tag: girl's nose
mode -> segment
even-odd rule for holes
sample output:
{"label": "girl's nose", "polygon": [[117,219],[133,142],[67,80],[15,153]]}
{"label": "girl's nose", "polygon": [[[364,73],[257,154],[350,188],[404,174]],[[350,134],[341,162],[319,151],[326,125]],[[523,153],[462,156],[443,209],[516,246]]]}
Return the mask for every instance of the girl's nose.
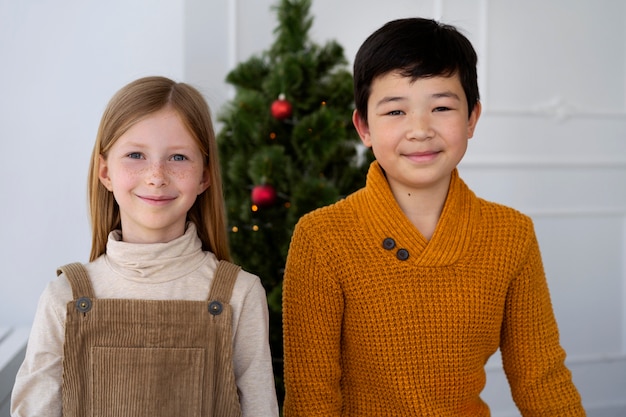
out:
{"label": "girl's nose", "polygon": [[158,187],[162,186],[167,185],[167,177],[165,165],[163,161],[157,161],[152,163],[149,170],[146,180],[147,180],[148,184]]}

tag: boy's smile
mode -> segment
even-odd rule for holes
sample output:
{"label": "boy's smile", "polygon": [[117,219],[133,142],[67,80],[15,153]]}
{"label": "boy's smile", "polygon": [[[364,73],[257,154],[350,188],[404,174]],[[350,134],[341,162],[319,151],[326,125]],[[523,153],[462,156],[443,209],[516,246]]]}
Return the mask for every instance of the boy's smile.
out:
{"label": "boy's smile", "polygon": [[438,76],[413,80],[395,71],[376,78],[372,83],[368,104],[367,123],[355,112],[353,119],[354,123],[364,144],[372,149],[377,160],[385,172],[391,189],[396,197],[414,192],[431,191],[443,193],[447,191],[451,173],[461,160],[467,148],[467,142],[473,135],[476,124],[480,114],[480,103],[477,103],[471,115],[468,115],[468,106],[465,94],[457,73],[449,77]]}

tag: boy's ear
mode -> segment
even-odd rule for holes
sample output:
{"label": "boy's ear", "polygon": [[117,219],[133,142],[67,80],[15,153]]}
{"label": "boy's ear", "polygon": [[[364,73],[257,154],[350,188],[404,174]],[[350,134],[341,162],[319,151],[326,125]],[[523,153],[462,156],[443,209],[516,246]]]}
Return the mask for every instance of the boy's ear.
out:
{"label": "boy's ear", "polygon": [[357,110],[354,110],[352,118],[353,123],[363,143],[367,147],[372,147],[371,141],[369,127],[368,123],[361,116]]}
{"label": "boy's ear", "polygon": [[480,101],[477,101],[469,117],[468,126],[468,139],[473,137],[476,126],[481,114],[482,108]]}
{"label": "boy's ear", "polygon": [[107,160],[102,156],[104,155],[99,155],[99,161],[98,176],[100,181],[103,185],[108,190],[112,192],[112,183],[110,178],[108,174],[108,169]]}

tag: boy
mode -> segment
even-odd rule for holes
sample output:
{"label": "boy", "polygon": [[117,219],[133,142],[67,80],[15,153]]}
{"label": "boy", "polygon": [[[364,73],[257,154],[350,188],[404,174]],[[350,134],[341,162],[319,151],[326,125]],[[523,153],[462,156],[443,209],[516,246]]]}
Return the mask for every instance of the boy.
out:
{"label": "boy", "polygon": [[476,71],[476,54],[470,42],[453,27],[425,19],[415,18],[391,21],[370,36],[359,49],[354,64],[355,111],[352,120],[364,144],[372,148],[376,161],[370,166],[365,187],[337,203],[305,215],[295,229],[286,266],[283,301],[286,398],[284,408],[285,416],[372,416],[429,415],[489,416],[489,407],[479,398],[486,381],[484,364],[499,347],[515,403],[524,416],[585,416],[579,395],[566,368],[532,220],[517,211],[476,197],[459,177],[456,167],[462,158],[481,114]]}

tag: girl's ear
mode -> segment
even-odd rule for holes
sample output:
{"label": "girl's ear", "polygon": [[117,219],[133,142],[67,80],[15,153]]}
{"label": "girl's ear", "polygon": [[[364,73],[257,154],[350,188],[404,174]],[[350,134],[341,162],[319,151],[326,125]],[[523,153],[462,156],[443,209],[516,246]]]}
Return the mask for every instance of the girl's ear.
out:
{"label": "girl's ear", "polygon": [[103,185],[108,190],[112,192],[113,191],[112,186],[112,182],[110,178],[108,173],[108,169],[107,160],[102,156],[104,155],[99,155],[99,159],[98,176],[100,181]]}
{"label": "girl's ear", "polygon": [[357,110],[354,110],[352,118],[353,123],[363,143],[367,148],[372,146],[371,142],[369,126],[367,122],[360,115]]}
{"label": "girl's ear", "polygon": [[209,188],[210,184],[211,175],[210,174],[210,170],[208,166],[206,166],[203,171],[203,172],[200,184],[199,183],[198,195],[202,194],[205,191]]}

